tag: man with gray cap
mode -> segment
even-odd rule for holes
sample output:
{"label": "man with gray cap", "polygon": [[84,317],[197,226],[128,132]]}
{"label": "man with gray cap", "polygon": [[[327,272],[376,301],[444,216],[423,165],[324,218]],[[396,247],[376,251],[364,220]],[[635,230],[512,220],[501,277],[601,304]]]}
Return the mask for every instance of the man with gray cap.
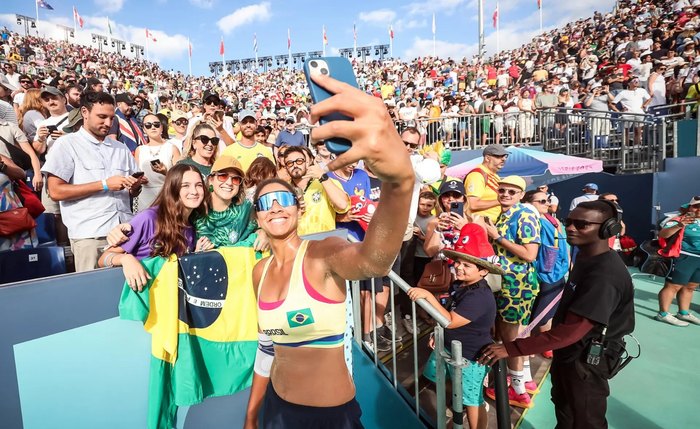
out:
{"label": "man with gray cap", "polygon": [[260,143],[256,142],[254,138],[257,126],[257,122],[254,111],[244,109],[238,113],[238,122],[241,134],[241,139],[225,148],[222,155],[233,157],[239,161],[245,173],[253,161],[259,157],[265,157],[269,159],[274,163],[275,162],[272,151],[270,148]]}
{"label": "man with gray cap", "polygon": [[488,217],[494,224],[501,212],[500,204],[498,201],[498,184],[500,180],[498,173],[503,167],[509,154],[505,147],[499,144],[492,144],[485,147],[483,151],[483,162],[467,174],[464,181],[467,196],[468,208],[468,214]]}
{"label": "man with gray cap", "polygon": [[285,129],[280,132],[274,144],[276,148],[278,148],[283,145],[292,146],[305,146],[304,134],[296,130],[295,118],[290,116],[285,119]]}

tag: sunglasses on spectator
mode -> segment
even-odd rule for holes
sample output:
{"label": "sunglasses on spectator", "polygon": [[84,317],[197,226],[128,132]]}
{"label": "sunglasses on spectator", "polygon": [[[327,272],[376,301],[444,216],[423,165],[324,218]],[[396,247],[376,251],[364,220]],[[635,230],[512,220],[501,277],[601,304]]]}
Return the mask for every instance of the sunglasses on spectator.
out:
{"label": "sunglasses on spectator", "polygon": [[211,144],[212,145],[218,145],[220,139],[217,137],[210,137],[202,135],[196,137],[194,137],[194,140],[200,140],[204,146]]}
{"label": "sunglasses on spectator", "polygon": [[178,120],[173,122],[176,124],[182,126],[184,126],[188,125],[189,121],[188,119],[178,119]]}
{"label": "sunglasses on spectator", "polygon": [[498,194],[502,195],[507,193],[508,195],[513,196],[519,193],[520,191],[512,189],[508,189],[500,188],[498,190]]}
{"label": "sunglasses on spectator", "polygon": [[231,179],[233,185],[240,185],[242,182],[242,177],[238,175],[220,172],[216,173],[212,173],[212,174],[219,182],[224,183]]}
{"label": "sunglasses on spectator", "polygon": [[406,141],[403,141],[403,142],[406,146],[411,148],[412,149],[417,149],[419,147],[419,143],[414,143]]}
{"label": "sunglasses on spectator", "polygon": [[564,221],[564,225],[567,227],[573,225],[575,229],[580,230],[586,229],[589,226],[594,224],[599,225],[603,223],[599,222],[594,222],[586,221],[586,220],[566,218]]}
{"label": "sunglasses on spectator", "polygon": [[297,204],[297,199],[296,195],[288,191],[275,191],[260,195],[255,203],[255,211],[269,211],[272,207],[275,201],[283,208],[290,207]]}
{"label": "sunglasses on spectator", "polygon": [[306,159],[304,158],[300,158],[293,160],[289,160],[285,162],[285,166],[287,167],[291,167],[295,165],[295,164],[299,166],[300,166],[306,163]]}
{"label": "sunglasses on spectator", "polygon": [[541,199],[539,200],[534,200],[531,202],[535,203],[544,204],[548,204],[549,202],[549,200],[547,199]]}
{"label": "sunglasses on spectator", "polygon": [[205,101],[204,105],[215,105],[219,104],[217,102],[212,100]]}
{"label": "sunglasses on spectator", "polygon": [[21,80],[20,83],[23,84],[30,84],[33,82],[29,80]]}
{"label": "sunglasses on spectator", "polygon": [[143,124],[144,128],[148,130],[148,129],[155,128],[159,128],[163,125],[159,122],[148,122],[150,123],[145,123]]}

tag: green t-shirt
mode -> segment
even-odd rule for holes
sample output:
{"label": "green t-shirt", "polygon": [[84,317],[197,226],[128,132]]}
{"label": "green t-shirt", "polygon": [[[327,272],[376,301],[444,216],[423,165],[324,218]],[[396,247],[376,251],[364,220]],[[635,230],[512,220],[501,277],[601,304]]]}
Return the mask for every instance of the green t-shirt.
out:
{"label": "green t-shirt", "polygon": [[257,223],[252,215],[252,204],[246,200],[239,205],[231,204],[227,210],[220,212],[211,210],[206,217],[199,218],[195,219],[194,225],[198,238],[203,236],[208,238],[216,247],[225,247],[236,246],[251,247],[257,238]]}
{"label": "green t-shirt", "polygon": [[[698,255],[700,255],[700,219],[696,219],[693,223],[687,225],[684,229],[683,234],[683,238],[681,246],[682,251]],[[677,221],[673,220],[668,222],[664,225],[664,228],[672,227],[678,225]]]}
{"label": "green t-shirt", "polygon": [[192,165],[196,167],[200,172],[202,174],[205,185],[207,182],[207,178],[211,172],[212,166],[206,166],[198,163],[192,160],[191,158],[187,157],[177,162],[177,164],[181,164]]}

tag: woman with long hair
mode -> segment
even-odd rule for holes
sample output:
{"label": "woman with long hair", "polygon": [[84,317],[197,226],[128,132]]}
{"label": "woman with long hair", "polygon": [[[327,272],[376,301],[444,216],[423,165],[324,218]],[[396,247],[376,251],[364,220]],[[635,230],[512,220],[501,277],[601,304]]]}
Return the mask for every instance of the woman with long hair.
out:
{"label": "woman with long hair", "polygon": [[37,132],[37,123],[44,120],[48,117],[48,112],[41,102],[41,90],[33,88],[26,91],[22,104],[19,108],[18,124],[25,134],[30,142],[34,142]]}
{"label": "woman with long hair", "polygon": [[141,194],[138,197],[138,206],[140,212],[150,207],[155,199],[164,183],[166,173],[180,158],[180,152],[175,146],[165,141],[162,136],[163,124],[156,115],[149,113],[143,119],[143,129],[147,139],[147,143],[136,148],[134,155],[140,170],[144,172],[148,182],[143,185]]}
{"label": "woman with long hair", "polygon": [[259,329],[273,339],[275,357],[268,377],[255,373],[245,427],[253,427],[263,395],[265,404],[262,419],[262,428],[316,427],[361,428],[359,405],[355,399],[355,387],[344,358],[343,338],[346,327],[345,312],[346,279],[362,279],[383,276],[388,272],[401,246],[404,228],[395,228],[395,218],[408,218],[412,190],[415,179],[405,147],[381,100],[326,76],[314,77],[315,82],[335,95],[311,108],[311,122],[315,123],[319,118],[341,110],[355,120],[323,125],[312,130],[314,140],[341,137],[352,141],[352,147],[329,164],[329,170],[335,170],[362,159],[382,181],[381,200],[362,243],[350,243],[336,236],[317,241],[304,241],[297,235],[297,227],[300,214],[297,197],[292,186],[281,179],[271,179],[258,184],[255,196],[256,219],[269,238],[272,256],[260,261],[253,270],[253,283],[257,288]]}
{"label": "woman with long hair", "polygon": [[194,165],[199,170],[204,180],[211,173],[211,169],[216,159],[216,155],[219,142],[216,132],[213,127],[205,123],[201,123],[194,127],[191,133],[185,141],[183,149],[187,156],[179,161],[178,164]]}
{"label": "woman with long hair", "polygon": [[118,246],[113,246],[104,252],[98,262],[100,267],[122,266],[127,283],[132,289],[140,291],[147,284],[148,276],[139,260],[153,256],[168,257],[173,254],[180,256],[192,251],[207,250],[211,248],[211,244],[205,239],[201,238],[195,242],[195,234],[193,222],[195,216],[205,216],[208,210],[206,202],[208,192],[198,169],[190,165],[176,165],[168,171],[162,188],[152,206],[136,215],[129,224],[121,224],[112,231],[110,235],[116,230],[126,231],[123,227],[127,225],[131,232],[127,240]]}

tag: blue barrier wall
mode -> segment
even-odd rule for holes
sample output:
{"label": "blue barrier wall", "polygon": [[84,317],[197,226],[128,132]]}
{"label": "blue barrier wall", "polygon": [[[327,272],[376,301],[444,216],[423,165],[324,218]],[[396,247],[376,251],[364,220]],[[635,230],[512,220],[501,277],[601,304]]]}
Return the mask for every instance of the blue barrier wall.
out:
{"label": "blue barrier wall", "polygon": [[[150,354],[150,337],[139,322],[119,320],[117,308],[123,284],[122,269],[103,269],[85,273],[66,275],[0,286],[0,372],[0,426],[4,429],[45,429],[50,428],[103,429],[144,428],[147,414]],[[424,427],[410,408],[377,370],[364,352],[355,346],[353,352],[357,397],[363,412],[362,421],[366,428],[389,428],[416,429]],[[224,428],[242,428],[249,392],[245,390],[235,395],[208,399],[198,405],[178,409],[177,429]]]}

